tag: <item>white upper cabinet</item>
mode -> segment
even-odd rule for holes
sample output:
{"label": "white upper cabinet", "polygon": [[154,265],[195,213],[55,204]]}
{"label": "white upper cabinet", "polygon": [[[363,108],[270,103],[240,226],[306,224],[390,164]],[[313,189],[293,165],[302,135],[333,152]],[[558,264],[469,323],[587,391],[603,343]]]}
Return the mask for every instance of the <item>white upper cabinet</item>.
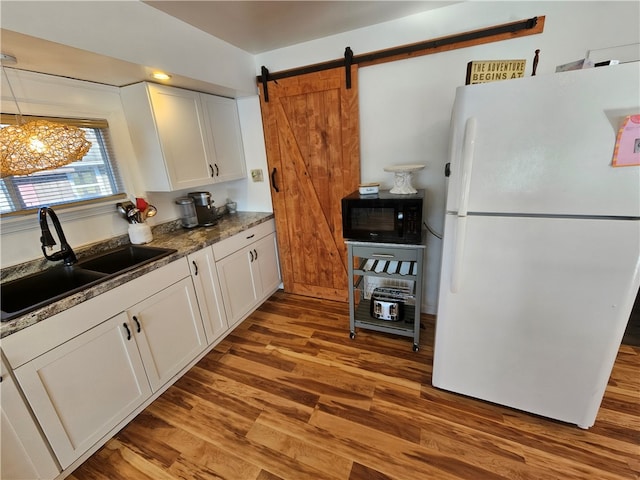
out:
{"label": "white upper cabinet", "polygon": [[246,171],[245,160],[238,113],[236,101],[232,99],[213,95],[201,94],[205,124],[212,134],[213,146],[215,153],[214,170],[216,182],[220,182],[244,178]]}
{"label": "white upper cabinet", "polygon": [[140,83],[121,88],[121,97],[132,141],[146,189],[150,191],[174,191],[243,178],[246,171],[238,114],[235,100],[177,88],[147,83]]}

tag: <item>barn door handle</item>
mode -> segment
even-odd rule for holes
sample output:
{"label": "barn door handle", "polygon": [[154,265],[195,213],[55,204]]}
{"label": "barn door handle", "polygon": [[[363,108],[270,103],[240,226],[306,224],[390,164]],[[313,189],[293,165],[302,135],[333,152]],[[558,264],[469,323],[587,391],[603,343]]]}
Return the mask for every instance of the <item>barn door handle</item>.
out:
{"label": "barn door handle", "polygon": [[271,174],[271,182],[273,187],[276,192],[279,192],[279,189],[276,184],[275,180],[276,168],[274,167]]}

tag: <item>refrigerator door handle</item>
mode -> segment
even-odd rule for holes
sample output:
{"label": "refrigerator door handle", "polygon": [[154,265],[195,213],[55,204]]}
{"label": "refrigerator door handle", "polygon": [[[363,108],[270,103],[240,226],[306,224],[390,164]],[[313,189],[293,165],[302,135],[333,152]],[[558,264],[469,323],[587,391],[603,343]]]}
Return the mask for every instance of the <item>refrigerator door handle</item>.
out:
{"label": "refrigerator door handle", "polygon": [[466,122],[463,142],[461,172],[461,179],[459,205],[456,223],[456,232],[452,263],[452,267],[450,289],[452,293],[457,293],[460,289],[462,280],[464,251],[465,247],[466,233],[466,224],[468,208],[471,177],[474,155],[474,151],[477,127],[477,119],[474,117],[469,117]]}
{"label": "refrigerator door handle", "polygon": [[455,242],[452,263],[452,269],[450,283],[450,291],[455,294],[459,292],[462,282],[463,262],[466,234],[466,228],[467,216],[458,216],[456,222]]}
{"label": "refrigerator door handle", "polygon": [[463,144],[462,157],[461,174],[460,197],[459,202],[458,215],[463,217],[467,215],[468,208],[471,177],[474,155],[474,151],[477,127],[477,119],[474,117],[469,117],[466,122]]}

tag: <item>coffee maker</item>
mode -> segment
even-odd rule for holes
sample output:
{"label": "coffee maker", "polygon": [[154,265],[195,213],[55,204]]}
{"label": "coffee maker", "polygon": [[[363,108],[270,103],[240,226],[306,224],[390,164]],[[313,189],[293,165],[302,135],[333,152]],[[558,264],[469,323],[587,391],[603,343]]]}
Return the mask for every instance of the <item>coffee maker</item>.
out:
{"label": "coffee maker", "polygon": [[192,197],[195,207],[198,224],[200,226],[211,226],[217,223],[216,209],[213,205],[214,201],[212,200],[210,192],[191,192],[187,194],[191,199]]}

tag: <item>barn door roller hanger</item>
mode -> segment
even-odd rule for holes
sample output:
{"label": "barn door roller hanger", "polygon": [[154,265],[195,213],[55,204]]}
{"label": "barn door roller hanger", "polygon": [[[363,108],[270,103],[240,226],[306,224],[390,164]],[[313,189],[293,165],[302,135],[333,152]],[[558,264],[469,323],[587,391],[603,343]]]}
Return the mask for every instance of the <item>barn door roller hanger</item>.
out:
{"label": "barn door roller hanger", "polygon": [[263,87],[264,102],[268,102],[268,82],[290,77],[326,70],[345,67],[346,88],[351,88],[351,64],[370,65],[461,48],[476,45],[541,33],[543,33],[545,16],[541,16],[528,19],[448,36],[426,41],[360,55],[354,56],[350,47],[345,47],[344,58],[299,68],[274,73],[270,73],[265,66],[261,66],[261,75],[256,78]]}

